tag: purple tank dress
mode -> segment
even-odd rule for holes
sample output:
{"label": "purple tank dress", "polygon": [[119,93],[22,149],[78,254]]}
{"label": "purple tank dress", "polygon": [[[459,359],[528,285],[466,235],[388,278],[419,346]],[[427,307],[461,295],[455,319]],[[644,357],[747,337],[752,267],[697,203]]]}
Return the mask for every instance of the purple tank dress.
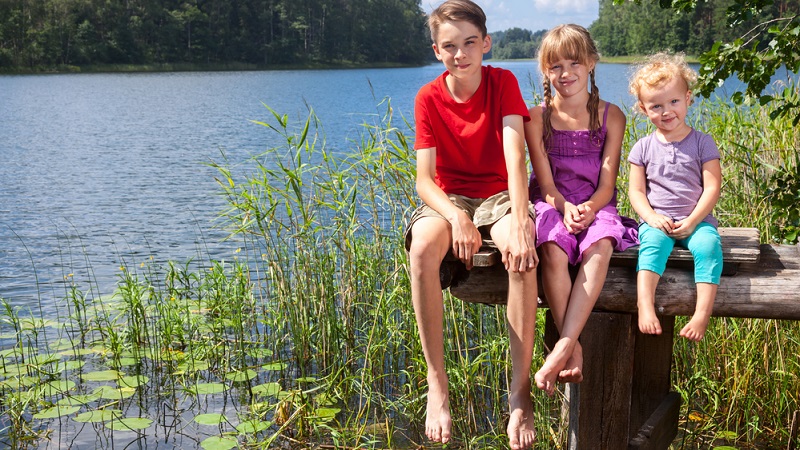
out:
{"label": "purple tank dress", "polygon": [[[536,214],[537,247],[546,242],[554,242],[565,251],[572,265],[580,264],[584,252],[594,243],[604,238],[611,238],[614,242],[614,250],[621,251],[638,244],[638,224],[630,218],[620,216],[616,207],[616,188],[610,202],[597,213],[595,219],[586,230],[576,235],[570,234],[563,223],[563,215],[544,200],[534,173],[532,172],[529,185],[529,198],[535,204]],[[601,129],[593,137],[588,130],[571,131],[567,130],[553,130],[550,139],[545,143],[555,184],[560,193],[570,202],[577,205],[586,201],[592,196],[598,186],[602,163],[603,147],[607,133],[606,121],[610,104],[606,102]]]}

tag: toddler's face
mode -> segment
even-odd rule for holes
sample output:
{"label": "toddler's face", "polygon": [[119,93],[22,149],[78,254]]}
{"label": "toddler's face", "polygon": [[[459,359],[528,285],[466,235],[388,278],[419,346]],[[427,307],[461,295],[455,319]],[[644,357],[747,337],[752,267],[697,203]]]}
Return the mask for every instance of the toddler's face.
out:
{"label": "toddler's face", "polygon": [[691,98],[691,92],[682,78],[674,78],[663,85],[655,87],[642,86],[639,93],[640,106],[654,125],[665,134],[678,131],[684,127],[688,126],[685,121]]}

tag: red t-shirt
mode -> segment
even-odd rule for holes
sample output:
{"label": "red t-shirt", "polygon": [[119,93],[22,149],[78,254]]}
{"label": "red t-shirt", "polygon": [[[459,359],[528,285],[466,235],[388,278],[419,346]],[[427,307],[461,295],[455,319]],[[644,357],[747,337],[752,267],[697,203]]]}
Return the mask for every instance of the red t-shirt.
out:
{"label": "red t-shirt", "polygon": [[436,148],[435,182],[445,193],[462,195],[473,198],[485,198],[508,189],[508,176],[503,149],[502,126],[503,117],[510,115],[521,115],[526,122],[530,117],[516,78],[509,70],[483,65],[480,87],[466,103],[458,103],[450,95],[445,80],[448,72],[422,87],[417,95],[415,104],[416,137],[414,149]]}

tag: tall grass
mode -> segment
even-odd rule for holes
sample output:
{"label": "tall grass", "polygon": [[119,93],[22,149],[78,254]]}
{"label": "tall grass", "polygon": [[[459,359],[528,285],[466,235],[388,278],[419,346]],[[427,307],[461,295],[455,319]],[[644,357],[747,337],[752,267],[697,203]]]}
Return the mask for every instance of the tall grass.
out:
{"label": "tall grass", "polygon": [[[84,292],[70,274],[63,299],[55,300],[62,315],[49,322],[3,303],[0,312],[0,443],[17,448],[34,447],[56,436],[60,445],[94,431],[110,444],[169,442],[204,448],[314,448],[324,445],[339,448],[418,448],[423,445],[426,371],[409,296],[409,282],[402,236],[405,217],[417,201],[413,188],[413,150],[409,148],[410,125],[396,118],[386,102],[372,123],[365,124],[350,153],[331,152],[313,111],[299,124],[270,109],[259,126],[282,137],[282,144],[248,160],[211,162],[229,207],[220,217],[242,247],[226,261],[209,261],[202,270],[172,263],[161,267],[149,260],[121,269],[117,293],[101,298],[94,289]],[[797,322],[714,318],[701,344],[676,340],[673,385],[684,397],[680,436],[673,448],[700,449],[723,443],[741,448],[785,447],[789,416],[797,409],[800,392]],[[445,299],[445,347],[454,422],[454,448],[504,448],[510,363],[504,308],[467,304],[446,294]],[[770,120],[768,108],[740,109],[703,101],[695,107],[696,127],[715,136],[723,154],[724,193],[716,212],[725,226],[758,226],[765,242],[774,238],[770,224],[777,206],[765,197],[781,168],[795,169],[799,133],[785,122]],[[534,399],[539,449],[564,448],[566,432],[559,396],[551,400],[536,390]],[[624,149],[649,130],[641,117],[630,117]],[[543,313],[538,313],[534,367],[542,363]],[[82,420],[96,425],[73,434],[51,431]],[[620,207],[631,216],[625,195],[627,176],[624,163],[620,175]],[[118,430],[135,430],[133,439]]]}

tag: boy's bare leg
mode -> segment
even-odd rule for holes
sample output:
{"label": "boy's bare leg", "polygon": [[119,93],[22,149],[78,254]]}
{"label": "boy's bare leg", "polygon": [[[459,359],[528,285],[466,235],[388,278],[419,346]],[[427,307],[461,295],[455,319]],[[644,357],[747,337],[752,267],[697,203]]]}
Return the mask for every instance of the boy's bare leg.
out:
{"label": "boy's bare leg", "polygon": [[[563,328],[563,324],[572,287],[572,283],[568,267],[569,262],[566,253],[556,244],[552,242],[546,242],[539,247],[541,258],[540,262],[542,273],[542,283],[546,298],[557,329],[560,335]],[[557,380],[563,382],[582,382],[582,350],[580,343],[576,343],[574,353],[567,362],[564,369],[558,373]]]}
{"label": "boy's bare leg", "polygon": [[[571,291],[559,339],[540,370],[535,375],[536,385],[549,395],[553,394],[556,380],[558,376],[573,356],[580,335],[598,298],[604,284],[613,247],[611,239],[602,239],[585,251],[582,263]],[[575,374],[582,371],[582,357],[580,361],[581,367],[571,368]]]}
{"label": "boy's bare leg", "polygon": [[[508,396],[509,400],[509,421],[507,429],[510,447],[515,450],[531,448],[535,441],[535,431],[530,374],[533,350],[538,298],[536,274],[536,269],[532,268],[526,272],[509,272],[509,289],[507,303],[507,316],[512,364],[512,378]],[[508,228],[510,224],[510,216],[505,216],[491,228],[492,237],[499,248],[505,248],[505,241],[508,236]]]}
{"label": "boy's bare leg", "polygon": [[656,288],[661,277],[657,273],[644,269],[637,272],[637,296],[638,318],[638,326],[641,333],[659,335],[663,332],[655,310],[655,294]]}
{"label": "boy's bare leg", "polygon": [[687,325],[680,331],[680,336],[693,341],[700,341],[703,337],[707,329],[718,287],[718,285],[709,283],[696,283],[697,295],[697,302],[695,312]]}
{"label": "boy's bare leg", "polygon": [[412,240],[409,254],[412,302],[414,307],[421,343],[427,365],[427,375],[428,389],[425,428],[426,435],[431,441],[446,443],[450,440],[452,423],[449,407],[448,381],[445,369],[443,338],[443,303],[439,272],[440,265],[450,246],[450,232],[449,225],[445,220],[430,217],[419,219],[412,227]]}

